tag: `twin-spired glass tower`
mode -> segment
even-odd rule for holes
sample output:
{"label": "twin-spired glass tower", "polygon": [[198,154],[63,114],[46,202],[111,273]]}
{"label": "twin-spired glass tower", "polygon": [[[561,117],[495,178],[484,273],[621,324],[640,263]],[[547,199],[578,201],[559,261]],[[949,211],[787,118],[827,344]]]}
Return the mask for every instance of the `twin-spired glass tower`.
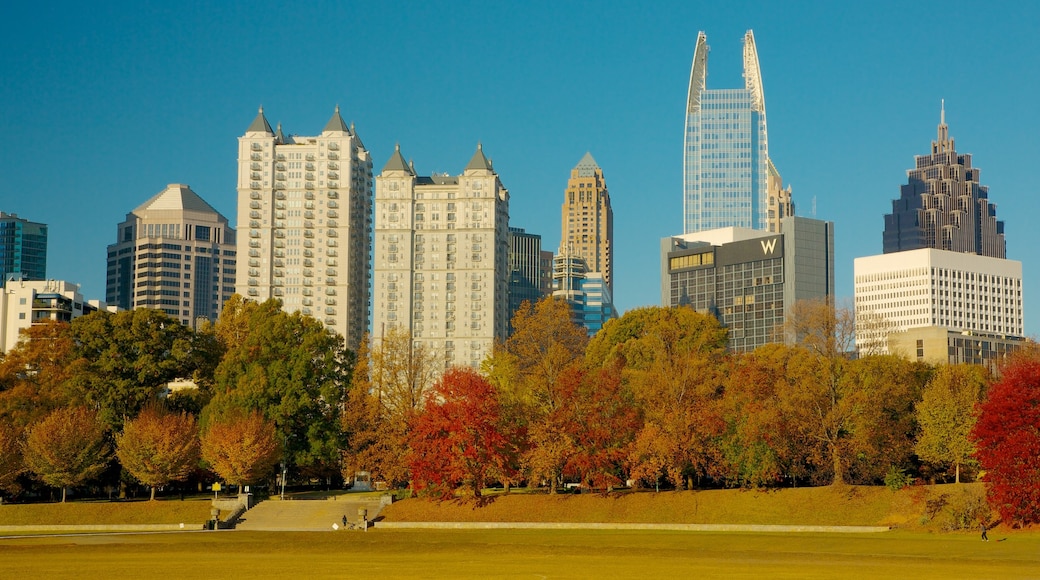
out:
{"label": "twin-spired glass tower", "polygon": [[753,33],[749,29],[744,36],[743,53],[745,87],[738,89],[706,89],[708,45],[704,31],[698,34],[690,78],[684,140],[684,234],[725,227],[740,227],[778,232],[779,219],[793,213],[790,203],[790,191],[781,189],[779,174],[769,161],[765,103],[760,69]]}

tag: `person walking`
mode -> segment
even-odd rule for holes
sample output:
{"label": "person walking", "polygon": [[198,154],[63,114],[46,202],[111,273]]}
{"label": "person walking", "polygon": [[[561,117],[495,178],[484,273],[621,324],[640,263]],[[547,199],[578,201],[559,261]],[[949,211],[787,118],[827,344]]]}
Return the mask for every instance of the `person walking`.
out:
{"label": "person walking", "polygon": [[984,541],[988,541],[987,530],[987,528],[985,522],[981,522],[980,524],[981,534],[981,539]]}

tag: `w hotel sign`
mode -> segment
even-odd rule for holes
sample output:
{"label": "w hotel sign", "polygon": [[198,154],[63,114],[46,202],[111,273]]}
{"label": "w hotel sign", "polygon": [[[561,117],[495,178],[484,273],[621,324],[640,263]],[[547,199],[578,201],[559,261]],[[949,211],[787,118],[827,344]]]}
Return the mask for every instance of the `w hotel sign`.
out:
{"label": "w hotel sign", "polygon": [[771,259],[782,259],[784,254],[783,234],[777,234],[769,236],[725,244],[716,248],[716,267]]}

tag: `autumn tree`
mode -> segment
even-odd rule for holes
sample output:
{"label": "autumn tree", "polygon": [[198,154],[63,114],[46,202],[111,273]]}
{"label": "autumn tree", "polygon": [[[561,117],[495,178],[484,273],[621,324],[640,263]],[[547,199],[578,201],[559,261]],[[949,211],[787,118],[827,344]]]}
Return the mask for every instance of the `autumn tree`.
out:
{"label": "autumn tree", "polygon": [[0,422],[23,429],[38,421],[55,409],[68,404],[71,396],[68,386],[74,347],[70,324],[62,322],[43,321],[22,330],[17,344],[0,359]]}
{"label": "autumn tree", "polygon": [[18,491],[17,479],[25,470],[22,454],[22,443],[19,438],[19,430],[10,425],[0,423],[0,490],[7,491],[13,493]]}
{"label": "autumn tree", "polygon": [[100,310],[74,320],[71,325],[74,359],[69,370],[71,392],[76,403],[97,409],[101,420],[114,431],[120,430],[124,421],[134,417],[147,405],[156,401],[168,382],[178,378],[192,377],[200,364],[195,335],[192,330],[159,310],[140,308],[116,313]]}
{"label": "autumn tree", "polygon": [[354,359],[353,353],[346,348],[343,338],[313,318],[299,313],[285,313],[276,299],[261,303],[237,302],[223,312],[213,331],[225,352],[215,372],[213,396],[201,414],[204,428],[216,417],[259,411],[276,425],[277,434],[292,465],[311,475],[326,476],[339,473],[340,452],[343,446],[340,415]]}
{"label": "autumn tree", "polygon": [[921,400],[916,404],[916,417],[920,430],[915,447],[915,452],[922,461],[936,465],[953,466],[955,471],[955,482],[960,483],[961,465],[974,465],[975,443],[971,435],[977,418],[977,406],[981,399],[988,381],[987,373],[983,367],[975,365],[944,365],[938,368],[923,391]]}
{"label": "autumn tree", "polygon": [[371,353],[369,379],[379,401],[386,413],[403,417],[419,410],[426,399],[426,394],[433,384],[441,367],[433,354],[420,342],[414,341],[410,332],[393,324],[382,335],[378,336]]}
{"label": "autumn tree", "polygon": [[200,454],[198,429],[194,416],[184,413],[168,413],[153,405],[146,408],[136,418],[125,423],[123,433],[116,435],[116,453],[123,467],[134,477],[152,489],[150,499],[154,500],[156,487],[164,485],[172,481],[181,481],[187,478],[197,466]]}
{"label": "autumn tree", "polygon": [[201,440],[201,455],[217,474],[230,484],[241,486],[259,481],[271,473],[273,468],[278,462],[281,452],[275,425],[272,421],[265,419],[258,410],[247,413],[233,413],[214,420],[203,434]]}
{"label": "autumn tree", "polygon": [[410,434],[410,463],[414,486],[419,490],[430,488],[443,497],[451,497],[460,485],[468,486],[474,497],[479,497],[490,479],[508,475],[509,458],[512,454],[511,442],[504,429],[497,392],[488,380],[472,369],[455,367],[446,371],[429,394],[422,411],[412,420]]}
{"label": "autumn tree", "polygon": [[617,368],[626,391],[631,393],[643,417],[643,423],[628,458],[628,464],[637,478],[655,485],[661,476],[677,487],[692,485],[692,478],[701,476],[718,477],[719,456],[718,439],[723,428],[717,402],[722,392],[722,369],[726,359],[727,332],[715,318],[687,307],[673,308],[648,307],[630,311],[620,318],[609,322],[589,344],[585,362],[592,368]]}
{"label": "autumn tree", "polygon": [[985,400],[980,406],[978,419],[972,432],[977,444],[976,457],[986,473],[988,501],[1006,523],[1024,525],[1040,522],[1040,426],[1040,359],[1035,356],[1017,356],[1004,367],[1001,379],[991,387]]}
{"label": "autumn tree", "polygon": [[42,481],[48,485],[62,488],[62,503],[66,500],[67,487],[81,484],[98,476],[106,469],[111,455],[111,450],[106,435],[106,428],[99,420],[96,413],[83,407],[58,408],[29,429],[24,449],[25,466]]}

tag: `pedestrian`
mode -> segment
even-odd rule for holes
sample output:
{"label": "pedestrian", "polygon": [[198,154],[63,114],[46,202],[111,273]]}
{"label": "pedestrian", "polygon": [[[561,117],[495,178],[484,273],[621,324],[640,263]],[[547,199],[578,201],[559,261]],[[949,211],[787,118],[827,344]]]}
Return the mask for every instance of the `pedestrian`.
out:
{"label": "pedestrian", "polygon": [[987,530],[987,528],[985,522],[981,522],[983,523],[980,523],[981,535],[981,539],[984,541],[988,541]]}
{"label": "pedestrian", "polygon": [[342,518],[342,525],[345,529],[346,528],[348,523],[347,519],[345,515],[343,515]]}

